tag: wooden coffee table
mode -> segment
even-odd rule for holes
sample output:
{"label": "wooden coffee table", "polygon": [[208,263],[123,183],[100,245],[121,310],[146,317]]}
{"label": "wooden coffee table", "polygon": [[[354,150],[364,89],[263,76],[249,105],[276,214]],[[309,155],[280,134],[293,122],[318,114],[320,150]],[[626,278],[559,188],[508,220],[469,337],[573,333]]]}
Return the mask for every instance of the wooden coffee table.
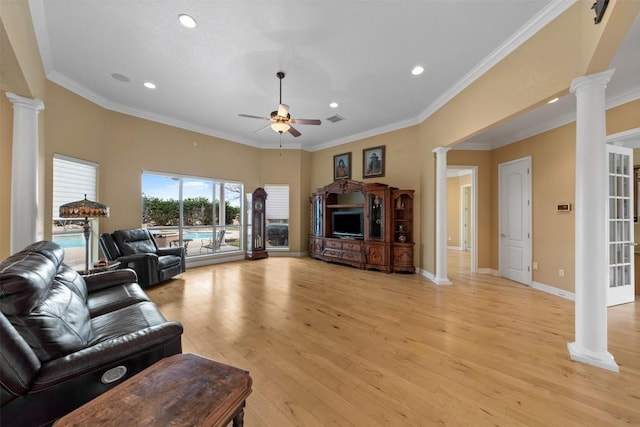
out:
{"label": "wooden coffee table", "polygon": [[245,401],[251,392],[252,380],[248,372],[237,368],[191,354],[180,354],[165,358],[58,420],[54,426],[87,426],[91,425],[112,426],[160,426],[164,425],[187,426],[227,426],[232,420],[234,427],[243,427],[243,421]]}

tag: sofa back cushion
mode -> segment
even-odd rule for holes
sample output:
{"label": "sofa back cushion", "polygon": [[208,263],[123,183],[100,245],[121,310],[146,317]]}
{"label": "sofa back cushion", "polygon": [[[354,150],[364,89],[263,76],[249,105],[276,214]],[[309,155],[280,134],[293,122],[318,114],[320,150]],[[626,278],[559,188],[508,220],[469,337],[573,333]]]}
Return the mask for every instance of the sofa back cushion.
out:
{"label": "sofa back cushion", "polygon": [[0,263],[0,309],[42,362],[57,358],[86,347],[93,338],[87,300],[87,289],[83,278],[74,270],[62,263],[64,252],[58,245],[52,242],[39,242],[31,245]]}
{"label": "sofa back cushion", "polygon": [[106,258],[110,260],[115,260],[122,255],[115,242],[112,235],[109,233],[103,233],[100,237],[99,241],[101,250]]}
{"label": "sofa back cushion", "polygon": [[144,253],[157,253],[157,246],[151,234],[147,229],[139,228],[140,229],[122,230],[117,230],[112,233],[113,238],[120,251],[124,255],[128,255]]}
{"label": "sofa back cushion", "polygon": [[61,264],[64,254],[62,250],[58,245],[53,246],[48,244],[52,242],[38,242],[9,257],[0,264],[0,310],[7,315],[25,315],[31,312],[47,294],[50,285],[57,273],[57,268]]}

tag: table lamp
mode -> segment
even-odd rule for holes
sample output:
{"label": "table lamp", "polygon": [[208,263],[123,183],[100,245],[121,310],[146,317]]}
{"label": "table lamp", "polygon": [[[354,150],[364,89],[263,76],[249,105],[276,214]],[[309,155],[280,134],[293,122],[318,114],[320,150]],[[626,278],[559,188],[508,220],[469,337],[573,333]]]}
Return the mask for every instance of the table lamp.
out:
{"label": "table lamp", "polygon": [[87,199],[85,193],[85,198],[82,200],[69,203],[60,206],[59,211],[59,216],[66,219],[73,218],[84,218],[83,229],[85,240],[85,274],[89,272],[89,245],[90,231],[91,227],[89,222],[89,218],[108,217],[110,212],[108,206]]}

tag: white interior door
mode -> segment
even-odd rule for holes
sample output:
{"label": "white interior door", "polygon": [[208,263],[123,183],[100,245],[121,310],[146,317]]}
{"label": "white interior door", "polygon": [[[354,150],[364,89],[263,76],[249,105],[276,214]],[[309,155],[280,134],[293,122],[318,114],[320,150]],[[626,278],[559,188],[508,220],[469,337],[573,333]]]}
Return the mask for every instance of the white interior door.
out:
{"label": "white interior door", "polygon": [[531,284],[531,202],[531,177],[530,173],[531,158],[528,157],[499,165],[499,230],[500,276],[529,285]]}
{"label": "white interior door", "polygon": [[634,291],[634,268],[633,191],[633,149],[619,146],[607,145],[609,193],[607,207],[608,228],[607,226],[608,240],[609,275],[607,301],[608,306],[632,302],[635,298]]}

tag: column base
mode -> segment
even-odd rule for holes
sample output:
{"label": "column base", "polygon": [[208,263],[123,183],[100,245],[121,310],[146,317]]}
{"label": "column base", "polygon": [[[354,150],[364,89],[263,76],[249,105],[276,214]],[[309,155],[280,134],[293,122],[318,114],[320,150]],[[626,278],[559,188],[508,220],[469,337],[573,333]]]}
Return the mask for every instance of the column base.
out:
{"label": "column base", "polygon": [[599,353],[594,353],[581,347],[576,342],[567,343],[569,353],[572,360],[592,365],[597,367],[615,372],[619,372],[619,368],[613,357],[609,352]]}
{"label": "column base", "polygon": [[431,279],[435,284],[440,285],[452,285],[452,282],[447,278],[439,278],[435,277]]}

